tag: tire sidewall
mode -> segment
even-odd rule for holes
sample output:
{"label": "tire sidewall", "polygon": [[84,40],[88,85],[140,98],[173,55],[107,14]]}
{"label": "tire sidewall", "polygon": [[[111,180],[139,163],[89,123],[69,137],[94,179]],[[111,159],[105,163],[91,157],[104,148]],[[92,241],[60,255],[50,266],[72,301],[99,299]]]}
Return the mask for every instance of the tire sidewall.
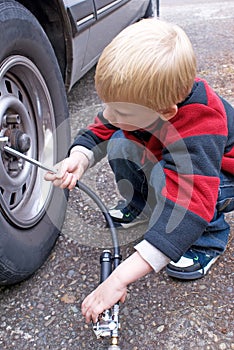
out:
{"label": "tire sidewall", "polygon": [[[0,31],[5,34],[1,37],[0,46],[0,64],[6,58],[12,55],[20,55],[29,58],[38,68],[45,80],[53,103],[56,127],[58,132],[57,143],[57,162],[65,157],[69,145],[70,139],[69,126],[67,117],[68,113],[66,95],[64,85],[55,55],[48,39],[36,19],[24,8],[19,4],[13,1],[0,1]],[[0,213],[0,284],[12,284],[26,278],[38,269],[48,256],[60,232],[61,227],[63,223],[66,209],[67,197],[65,193],[58,189],[53,189],[53,197],[43,218],[32,228],[25,230],[13,227]]]}

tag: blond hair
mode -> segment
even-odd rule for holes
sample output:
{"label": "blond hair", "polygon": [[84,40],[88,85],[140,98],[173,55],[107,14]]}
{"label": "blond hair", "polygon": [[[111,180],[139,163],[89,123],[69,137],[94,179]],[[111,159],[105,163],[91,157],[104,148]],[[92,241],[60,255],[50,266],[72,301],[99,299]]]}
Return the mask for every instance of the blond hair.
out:
{"label": "blond hair", "polygon": [[104,50],[97,65],[95,79],[96,90],[100,98],[105,102],[128,102],[142,105],[159,112],[164,110],[184,100],[191,90],[196,73],[196,61],[194,52],[190,41],[184,31],[176,25],[156,19],[144,19],[126,28],[118,35],[113,40]]}

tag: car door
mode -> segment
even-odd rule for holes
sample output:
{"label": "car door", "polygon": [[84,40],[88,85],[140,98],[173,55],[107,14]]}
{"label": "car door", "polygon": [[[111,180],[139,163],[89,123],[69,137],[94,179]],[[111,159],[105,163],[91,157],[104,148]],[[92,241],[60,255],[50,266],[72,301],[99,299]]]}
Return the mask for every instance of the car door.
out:
{"label": "car door", "polygon": [[92,60],[96,60],[104,48],[121,30],[141,17],[141,15],[144,15],[150,0],[94,0],[95,12],[96,18],[96,22],[90,28],[89,38],[88,45],[84,61],[84,66],[89,64]]}
{"label": "car door", "polygon": [[104,48],[122,29],[145,15],[150,2],[150,0],[77,0],[64,0],[64,2],[71,20],[73,35],[73,45],[71,86],[92,67],[93,67]]}
{"label": "car door", "polygon": [[97,15],[97,17],[99,17],[103,14],[105,13],[105,15],[111,12],[111,11],[116,10],[119,6],[123,5],[124,1],[125,3],[128,1],[124,0],[95,0],[95,4]]}
{"label": "car door", "polygon": [[84,63],[85,60],[86,50],[89,44],[89,39],[90,27],[93,26],[96,21],[96,10],[95,5],[93,0],[64,0],[64,4],[67,10],[68,16],[70,17],[70,21],[72,28],[72,38],[73,36],[72,51],[73,49],[71,60],[72,58],[72,67],[71,78],[70,87],[85,74],[92,66],[92,64],[88,65]]}

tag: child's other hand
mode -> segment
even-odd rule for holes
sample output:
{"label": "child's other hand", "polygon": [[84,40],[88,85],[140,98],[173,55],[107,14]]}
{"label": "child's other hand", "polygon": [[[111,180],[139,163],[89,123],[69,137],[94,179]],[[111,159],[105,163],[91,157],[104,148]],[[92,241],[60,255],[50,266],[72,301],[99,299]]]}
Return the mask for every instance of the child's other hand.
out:
{"label": "child's other hand", "polygon": [[106,280],[102,283],[89,295],[85,299],[82,304],[81,308],[83,316],[85,316],[86,322],[91,322],[89,321],[97,322],[99,315],[104,311],[110,308],[119,301],[124,302],[127,294],[127,286],[131,283],[144,276],[148,273],[152,271],[152,267],[144,260],[138,252],[135,252],[119,265],[117,267]]}
{"label": "child's other hand", "polygon": [[71,153],[69,157],[64,159],[62,162],[58,163],[55,167],[57,167],[59,171],[55,174],[48,172],[45,174],[44,178],[46,181],[50,181],[52,182],[54,186],[60,187],[62,189],[69,188],[67,189],[71,190],[75,187],[77,180],[79,180],[82,176],[88,167],[89,166],[89,162],[87,158],[83,153],[79,152],[75,152]]}
{"label": "child's other hand", "polygon": [[123,285],[115,274],[112,274],[102,283],[90,294],[85,298],[82,304],[81,309],[82,313],[85,318],[87,323],[92,321],[97,322],[99,315],[104,311],[112,307],[116,303],[120,301],[124,303],[127,293],[127,286]]}

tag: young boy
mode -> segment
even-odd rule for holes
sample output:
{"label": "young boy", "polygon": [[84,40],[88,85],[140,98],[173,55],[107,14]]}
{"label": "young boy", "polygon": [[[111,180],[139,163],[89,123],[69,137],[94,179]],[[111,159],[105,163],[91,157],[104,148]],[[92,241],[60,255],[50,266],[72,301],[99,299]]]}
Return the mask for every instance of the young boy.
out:
{"label": "young boy", "polygon": [[196,78],[196,60],[192,46],[184,31],[177,26],[154,19],[147,19],[134,24],[122,31],[104,50],[97,65],[95,80],[98,95],[105,104],[104,111],[99,113],[92,124],[80,131],[69,152],[69,157],[62,161],[58,175],[47,173],[45,179],[53,182],[55,186],[72,189],[87,169],[107,154],[110,165],[115,175],[120,193],[125,200],[109,211],[117,227],[127,228],[149,220],[149,225],[143,240],[135,247],[136,251],[115,269],[111,276],[94,290],[82,303],[82,312],[88,322],[97,320],[99,314],[120,300],[124,302],[126,295],[127,285],[153,270],[157,272],[166,266],[166,270],[169,275],[181,279],[196,279],[204,276],[220,254],[224,253],[228,240],[229,226],[224,219],[224,213],[234,209],[234,109],[211,89],[206,81]]}

